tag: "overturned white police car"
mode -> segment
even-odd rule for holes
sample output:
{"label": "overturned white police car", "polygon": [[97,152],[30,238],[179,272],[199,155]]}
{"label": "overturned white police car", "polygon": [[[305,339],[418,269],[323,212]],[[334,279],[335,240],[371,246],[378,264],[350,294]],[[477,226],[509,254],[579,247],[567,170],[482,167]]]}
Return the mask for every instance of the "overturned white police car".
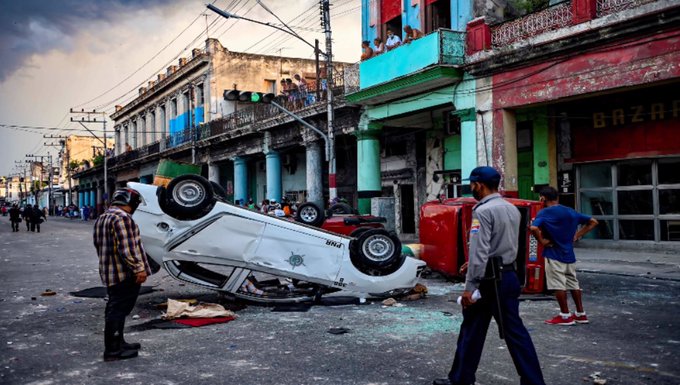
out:
{"label": "overturned white police car", "polygon": [[[228,203],[220,195],[219,188],[204,178],[196,175],[184,175],[171,180],[166,187],[129,182],[128,187],[140,192],[142,202],[133,216],[139,227],[143,243],[149,257],[177,279],[257,302],[295,302],[308,301],[327,293],[343,290],[361,296],[386,296],[409,290],[414,287],[425,265],[422,261],[402,255],[400,242],[396,235],[383,229],[366,228],[351,238],[308,225],[264,214]],[[258,283],[251,274],[255,272],[264,273],[283,278],[278,280],[278,285],[252,290]]]}

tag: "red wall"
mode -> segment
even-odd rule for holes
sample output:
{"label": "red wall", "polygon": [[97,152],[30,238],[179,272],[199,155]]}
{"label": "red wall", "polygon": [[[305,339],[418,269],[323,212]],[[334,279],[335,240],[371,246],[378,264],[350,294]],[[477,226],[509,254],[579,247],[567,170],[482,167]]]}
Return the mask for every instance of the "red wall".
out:
{"label": "red wall", "polygon": [[[493,94],[494,132],[492,152],[496,168],[503,169],[504,163],[504,139],[502,110],[519,108],[542,103],[558,103],[565,98],[590,96],[595,93],[623,88],[648,85],[666,80],[680,79],[680,30],[655,35],[636,40],[601,46],[597,50],[537,64],[497,74],[492,77],[493,85]],[[662,148],[666,151],[677,151],[675,145],[667,142],[678,142],[676,133],[680,131],[670,129],[666,124],[633,128],[629,137],[616,130],[605,130],[595,133],[584,131],[578,141],[589,147],[588,151],[601,151],[600,146],[616,137],[617,143],[613,145],[608,156],[618,156],[622,154],[632,154],[640,149],[647,154]],[[649,135],[645,135],[646,130],[651,130]],[[581,158],[585,159],[586,155],[580,154]]]}
{"label": "red wall", "polygon": [[502,73],[493,76],[493,99],[494,109],[515,107],[545,102],[623,87],[635,86],[680,77],[680,31],[673,31],[630,42],[604,46],[593,52],[589,52]]}
{"label": "red wall", "polygon": [[568,160],[575,162],[680,154],[680,82],[669,85],[640,89],[625,93],[604,96],[557,106],[555,110],[557,114],[565,113],[570,122],[572,137],[572,159]]}
{"label": "red wall", "polygon": [[[402,0],[381,0],[381,23],[385,23],[398,16],[401,16],[401,4]],[[401,31],[399,31],[394,34],[400,35]]]}

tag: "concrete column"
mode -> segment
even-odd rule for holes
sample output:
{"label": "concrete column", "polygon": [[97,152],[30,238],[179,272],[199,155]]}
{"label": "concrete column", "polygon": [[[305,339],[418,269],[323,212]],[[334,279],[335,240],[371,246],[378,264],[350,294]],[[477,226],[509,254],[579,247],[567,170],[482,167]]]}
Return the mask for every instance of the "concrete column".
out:
{"label": "concrete column", "polygon": [[469,177],[470,173],[477,165],[477,143],[476,122],[474,116],[472,121],[461,121],[461,177],[465,179]]}
{"label": "concrete column", "polygon": [[307,201],[312,202],[323,208],[324,206],[323,186],[322,175],[322,156],[321,145],[319,141],[311,141],[306,144],[306,177]]}
{"label": "concrete column", "polygon": [[382,192],[381,181],[381,169],[379,135],[381,126],[374,123],[368,123],[366,129],[361,129],[355,132],[357,139],[357,173],[358,209],[361,214],[369,214],[371,210],[370,198],[381,196]]}
{"label": "concrete column", "polygon": [[104,190],[104,186],[103,184],[99,184],[99,185],[97,188],[97,194],[96,192],[97,199],[96,201],[97,205],[104,203],[103,200]]}
{"label": "concrete column", "polygon": [[515,111],[506,109],[502,110],[503,144],[503,154],[504,166],[502,172],[503,177],[502,188],[511,196],[517,196],[518,192],[518,175],[517,152],[517,138]]}
{"label": "concrete column", "polygon": [[266,154],[266,164],[267,190],[266,199],[275,199],[279,202],[282,198],[282,181],[281,162],[279,152],[271,151]]}
{"label": "concrete column", "polygon": [[247,184],[248,180],[247,169],[247,161],[243,158],[238,157],[233,160],[234,164],[234,201],[242,200],[245,202],[247,199]]}
{"label": "concrete column", "polygon": [[91,206],[96,206],[97,196],[96,198],[97,193],[96,188],[93,187],[90,191],[90,195],[89,204]]}
{"label": "concrete column", "polygon": [[78,191],[78,201],[76,202],[77,206],[81,207],[83,205],[84,199],[84,195],[83,191]]}
{"label": "concrete column", "polygon": [[208,165],[208,177],[209,181],[214,182],[219,185],[221,186],[220,179],[220,172],[219,165],[215,164],[216,163],[209,162]]}

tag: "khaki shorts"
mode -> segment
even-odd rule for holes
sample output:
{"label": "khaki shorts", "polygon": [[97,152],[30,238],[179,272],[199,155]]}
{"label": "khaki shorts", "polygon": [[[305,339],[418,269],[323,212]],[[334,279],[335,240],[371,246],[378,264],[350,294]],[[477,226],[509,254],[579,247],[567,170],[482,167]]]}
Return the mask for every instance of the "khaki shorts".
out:
{"label": "khaki shorts", "polygon": [[545,258],[546,283],[549,290],[580,290],[579,283],[576,277],[575,264],[573,263],[565,263],[550,259],[551,258]]}

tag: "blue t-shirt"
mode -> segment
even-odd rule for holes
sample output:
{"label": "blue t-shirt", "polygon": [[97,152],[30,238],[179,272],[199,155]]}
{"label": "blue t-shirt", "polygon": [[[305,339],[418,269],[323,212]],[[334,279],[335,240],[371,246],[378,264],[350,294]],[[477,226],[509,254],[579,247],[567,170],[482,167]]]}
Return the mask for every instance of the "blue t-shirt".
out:
{"label": "blue t-shirt", "polygon": [[555,205],[541,210],[533,222],[533,226],[539,227],[543,234],[543,236],[551,241],[553,247],[547,247],[543,249],[543,256],[555,260],[565,263],[573,263],[576,261],[573,247],[573,238],[577,230],[578,226],[588,223],[592,217],[580,213],[568,207],[560,205]]}

